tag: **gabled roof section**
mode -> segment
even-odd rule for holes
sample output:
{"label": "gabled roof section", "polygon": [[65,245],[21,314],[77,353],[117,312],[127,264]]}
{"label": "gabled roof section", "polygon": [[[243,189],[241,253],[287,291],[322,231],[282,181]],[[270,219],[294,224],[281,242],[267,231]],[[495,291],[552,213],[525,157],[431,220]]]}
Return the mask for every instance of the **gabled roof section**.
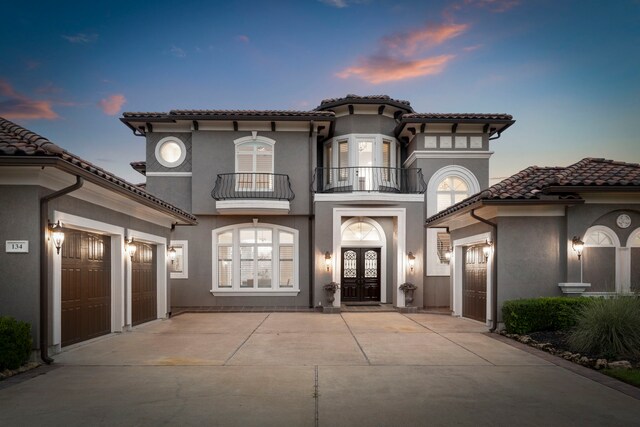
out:
{"label": "gabled roof section", "polygon": [[396,99],[393,99],[387,95],[373,95],[361,96],[353,94],[349,94],[344,97],[325,99],[321,101],[321,105],[314,110],[325,110],[333,108],[337,106],[351,104],[387,104],[404,110],[410,112],[414,111],[411,106],[409,101]]}
{"label": "gabled roof section", "polygon": [[148,193],[142,189],[71,153],[45,138],[26,129],[10,121],[0,117],[0,163],[6,164],[41,165],[50,165],[59,167],[69,173],[82,175],[86,179],[141,203],[155,208],[187,223],[196,224],[196,217]]}
{"label": "gabled roof section", "polygon": [[426,220],[427,226],[436,223],[458,212],[482,205],[490,205],[519,203],[570,203],[583,202],[578,192],[601,191],[640,191],[640,165],[636,163],[631,163],[595,158],[587,158],[567,167],[542,167],[532,166],[434,215]]}

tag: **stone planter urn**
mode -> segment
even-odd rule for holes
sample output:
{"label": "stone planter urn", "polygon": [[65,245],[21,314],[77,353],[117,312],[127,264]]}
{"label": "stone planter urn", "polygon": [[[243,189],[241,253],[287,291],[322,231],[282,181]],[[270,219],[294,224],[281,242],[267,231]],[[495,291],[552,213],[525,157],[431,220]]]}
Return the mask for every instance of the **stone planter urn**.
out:
{"label": "stone planter urn", "polygon": [[399,289],[403,291],[404,292],[405,300],[405,305],[406,307],[410,307],[413,301],[414,293],[414,292],[417,288],[417,286],[412,283],[407,282],[400,285]]}
{"label": "stone planter urn", "polygon": [[338,289],[339,289],[339,285],[335,282],[330,282],[332,283],[325,284],[324,287],[325,292],[327,301],[329,305],[333,305],[333,303],[335,300],[335,294]]}

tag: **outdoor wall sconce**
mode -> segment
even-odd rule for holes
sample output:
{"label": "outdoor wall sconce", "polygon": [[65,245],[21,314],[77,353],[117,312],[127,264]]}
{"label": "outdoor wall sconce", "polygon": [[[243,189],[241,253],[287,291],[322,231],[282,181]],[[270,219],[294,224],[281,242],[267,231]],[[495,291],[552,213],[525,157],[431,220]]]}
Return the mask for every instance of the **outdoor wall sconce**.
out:
{"label": "outdoor wall sconce", "polygon": [[56,248],[57,254],[60,254],[60,250],[64,241],[65,236],[62,230],[62,226],[59,220],[56,224],[49,224],[50,238]]}
{"label": "outdoor wall sconce", "polygon": [[577,253],[578,260],[581,260],[581,256],[584,249],[584,243],[579,237],[575,236],[574,236],[572,240],[572,246],[573,250]]}
{"label": "outdoor wall sconce", "polygon": [[134,242],[133,238],[131,238],[126,245],[126,251],[128,255],[132,258],[136,252],[137,247],[136,246],[134,243]]}
{"label": "outdoor wall sconce", "polygon": [[330,252],[328,251],[326,251],[324,255],[325,259],[325,261],[326,271],[329,272],[330,270],[331,265],[331,261],[332,257]]}
{"label": "outdoor wall sconce", "polygon": [[176,258],[177,254],[175,248],[171,246],[168,251],[168,255],[171,262],[171,264],[173,264]]}
{"label": "outdoor wall sconce", "polygon": [[413,273],[415,265],[415,255],[410,251],[407,256],[408,258],[408,264],[411,272]]}
{"label": "outdoor wall sconce", "polygon": [[489,240],[488,239],[482,249],[485,259],[486,260],[490,256],[493,245],[493,243]]}
{"label": "outdoor wall sconce", "polygon": [[452,251],[450,247],[449,249],[447,249],[444,255],[445,257],[446,262],[449,263],[452,257]]}

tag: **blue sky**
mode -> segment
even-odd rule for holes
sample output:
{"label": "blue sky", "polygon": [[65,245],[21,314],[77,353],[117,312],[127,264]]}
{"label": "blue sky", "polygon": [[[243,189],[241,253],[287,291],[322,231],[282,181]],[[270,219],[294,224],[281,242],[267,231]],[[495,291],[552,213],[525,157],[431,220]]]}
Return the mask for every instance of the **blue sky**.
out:
{"label": "blue sky", "polygon": [[356,94],[385,94],[410,101],[417,112],[491,112],[512,114],[517,122],[492,147],[491,178],[505,177],[531,165],[567,165],[589,155],[640,163],[640,141],[636,123],[640,114],[640,1],[466,0],[444,1],[328,0],[273,1],[37,2],[12,2],[3,6],[4,21],[0,29],[0,115],[50,139],[74,153],[136,183],[143,180],[127,163],[144,159],[144,143],[118,120],[123,111],[165,111],[182,108],[313,109],[325,98]]}

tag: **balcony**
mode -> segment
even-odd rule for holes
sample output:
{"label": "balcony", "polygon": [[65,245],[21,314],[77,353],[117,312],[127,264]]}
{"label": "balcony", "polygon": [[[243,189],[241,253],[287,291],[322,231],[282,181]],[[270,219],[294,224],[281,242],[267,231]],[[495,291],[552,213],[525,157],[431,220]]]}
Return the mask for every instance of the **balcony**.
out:
{"label": "balcony", "polygon": [[316,193],[351,193],[356,192],[400,194],[423,194],[427,188],[421,169],[415,168],[410,169],[382,167],[347,167],[343,168],[317,168],[311,190]]}
{"label": "balcony", "polygon": [[216,208],[220,213],[239,214],[287,214],[290,209],[290,202],[295,196],[291,188],[289,176],[284,174],[256,173],[228,173],[217,175],[215,185],[211,193],[212,197],[217,201]]}

